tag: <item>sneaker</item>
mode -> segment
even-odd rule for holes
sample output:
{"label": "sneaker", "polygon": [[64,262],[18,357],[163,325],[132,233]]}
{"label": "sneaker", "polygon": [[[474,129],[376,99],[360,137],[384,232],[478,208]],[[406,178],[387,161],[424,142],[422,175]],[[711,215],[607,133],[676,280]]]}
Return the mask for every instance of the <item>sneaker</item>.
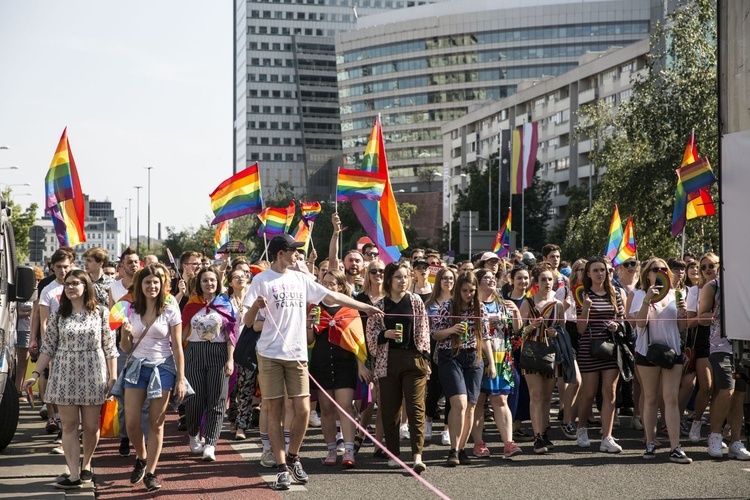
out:
{"label": "sneaker", "polygon": [[205,446],[201,443],[200,434],[196,436],[189,436],[189,446],[191,453],[195,454],[199,454],[203,452]]}
{"label": "sneaker", "polygon": [[691,429],[691,426],[686,419],[681,419],[680,422],[680,437],[683,438],[689,438],[689,433]]}
{"label": "sneaker", "polygon": [[643,458],[647,460],[652,460],[656,458],[656,452],[655,454],[656,446],[654,443],[648,443],[646,446],[646,450],[643,455]]}
{"label": "sneaker", "polygon": [[479,458],[486,457],[490,456],[490,452],[486,446],[485,441],[480,441],[474,444],[473,449],[473,453],[475,457]]}
{"label": "sneaker", "polygon": [[398,469],[401,467],[399,463],[396,460],[392,459],[388,459],[387,466],[390,469]]}
{"label": "sneaker", "polygon": [[46,408],[47,407],[42,407],[39,412],[40,418],[43,420],[47,420],[49,416],[48,411]]}
{"label": "sneaker", "polygon": [[399,430],[400,439],[403,440],[408,440],[410,439],[410,435],[409,431],[408,424],[401,424]]}
{"label": "sneaker", "polygon": [[694,420],[690,428],[688,436],[691,442],[696,443],[700,442],[701,436],[701,430],[702,424],[700,420]]}
{"label": "sneaker", "polygon": [[309,481],[309,477],[303,468],[299,457],[295,457],[292,463],[287,463],[288,467],[290,471],[291,475],[296,482],[303,484],[307,483]]}
{"label": "sneaker", "polygon": [[708,437],[708,453],[711,457],[718,458],[722,458],[723,454],[722,443],[723,445],[722,435],[718,433],[710,433]]}
{"label": "sneaker", "polygon": [[454,467],[460,464],[460,461],[457,454],[456,450],[450,450],[448,456],[446,463],[447,468],[448,467]]}
{"label": "sneaker", "polygon": [[60,430],[57,435],[55,439],[53,441],[54,444],[61,444],[62,442],[62,431]]}
{"label": "sneaker", "polygon": [[146,473],[143,481],[147,491],[153,491],[161,488],[161,485],[156,478],[156,475],[151,473]]}
{"label": "sneaker", "polygon": [[78,489],[82,487],[82,483],[80,479],[72,482],[69,478],[67,478],[59,482],[55,483],[54,487],[60,489]]}
{"label": "sneaker", "polygon": [[56,420],[52,418],[49,418],[45,427],[45,431],[49,434],[51,434],[56,433],[60,431],[60,427]]}
{"label": "sneaker", "polygon": [[548,452],[548,448],[545,446],[544,441],[541,434],[537,434],[536,438],[534,442],[534,447],[533,449],[535,453],[539,454],[543,454]]}
{"label": "sneaker", "polygon": [[451,445],[450,444],[450,438],[449,431],[445,430],[441,432],[441,444],[445,446]]}
{"label": "sneaker", "polygon": [[184,415],[179,417],[177,430],[182,432],[187,431],[186,417]]}
{"label": "sneaker", "polygon": [[521,442],[533,442],[534,438],[533,434],[529,433],[530,432],[520,429],[513,433],[514,441]]}
{"label": "sneaker", "polygon": [[291,485],[291,479],[289,471],[285,469],[285,471],[277,473],[276,478],[273,484],[273,490],[288,490]]}
{"label": "sneaker", "polygon": [[693,461],[683,451],[680,446],[679,446],[671,451],[669,459],[673,462],[677,463],[688,464]]}
{"label": "sneaker", "polygon": [[418,474],[420,474],[426,470],[426,465],[422,462],[415,462],[413,466],[413,471]]}
{"label": "sneaker", "polygon": [[732,443],[729,447],[728,453],[728,457],[743,461],[750,460],[750,454],[747,450],[742,442],[738,440]]}
{"label": "sneaker", "polygon": [[425,423],[425,427],[424,440],[426,441],[430,440],[432,437],[432,427],[433,423],[431,422],[427,422]]}
{"label": "sneaker", "polygon": [[135,464],[133,470],[131,474],[130,479],[131,484],[135,484],[139,482],[143,479],[145,472],[146,465],[146,461],[140,459],[136,456]]}
{"label": "sneaker", "polygon": [[616,443],[615,439],[611,436],[607,436],[606,438],[602,439],[600,446],[600,451],[608,453],[619,453],[622,451],[622,447]]}
{"label": "sneaker", "polygon": [[121,457],[129,457],[131,452],[130,451],[130,443],[129,438],[125,437],[126,438],[121,438],[121,441],[119,447],[118,452]]}
{"label": "sneaker", "polygon": [[274,454],[270,448],[264,451],[263,450],[260,461],[260,465],[265,468],[269,468],[276,467],[276,460]]}
{"label": "sneaker", "polygon": [[521,449],[515,442],[511,441],[504,446],[503,457],[508,459],[523,452]]}
{"label": "sneaker", "polygon": [[320,427],[321,425],[321,421],[317,411],[313,410],[311,410],[309,418],[309,422],[308,422],[310,427]]}
{"label": "sneaker", "polygon": [[238,427],[235,434],[235,440],[241,441],[246,439],[245,429]]}
{"label": "sneaker", "polygon": [[334,449],[328,451],[328,454],[324,460],[323,463],[324,466],[335,466],[337,462],[338,456],[338,452]]}
{"label": "sneaker", "polygon": [[206,445],[204,448],[203,453],[203,457],[202,457],[204,461],[216,461],[215,452],[215,446],[211,445]]}
{"label": "sneaker", "polygon": [[91,483],[93,480],[93,471],[92,469],[86,470],[85,469],[80,471],[80,479],[82,483]]}
{"label": "sneaker", "polygon": [[346,450],[343,455],[342,460],[342,464],[344,467],[351,468],[355,467],[355,460],[353,451],[349,450]]}
{"label": "sneaker", "polygon": [[640,431],[644,430],[644,427],[642,421],[641,416],[634,416],[631,420],[631,428],[635,430]]}
{"label": "sneaker", "polygon": [[62,445],[61,444],[52,449],[51,453],[54,454],[64,455],[64,450]]}
{"label": "sneaker", "polygon": [[546,431],[542,434],[542,437],[543,441],[548,451],[552,451],[554,448],[554,443],[550,440]]}
{"label": "sneaker", "polygon": [[572,440],[577,438],[577,430],[576,426],[573,422],[569,422],[561,427],[563,433],[566,438]]}
{"label": "sneaker", "polygon": [[473,462],[472,461],[467,455],[465,450],[462,450],[458,452],[458,459],[460,464],[463,465],[469,465]]}
{"label": "sneaker", "polygon": [[577,446],[581,448],[587,448],[591,446],[588,436],[587,428],[583,427],[584,428],[578,428],[576,434]]}

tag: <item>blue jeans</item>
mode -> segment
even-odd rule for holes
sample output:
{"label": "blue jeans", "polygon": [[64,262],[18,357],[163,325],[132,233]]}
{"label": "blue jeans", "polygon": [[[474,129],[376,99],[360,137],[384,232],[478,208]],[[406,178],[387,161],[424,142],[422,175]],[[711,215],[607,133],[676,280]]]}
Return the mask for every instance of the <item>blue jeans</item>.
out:
{"label": "blue jeans", "polygon": [[[128,438],[125,417],[124,406],[125,408],[124,398],[118,397],[118,419],[120,427],[120,438]],[[146,399],[143,405],[141,419],[141,427],[143,431],[144,438],[147,443],[149,428],[148,417],[150,405],[150,400]],[[124,369],[127,356],[127,354],[118,347],[118,351],[117,368],[118,374]]]}

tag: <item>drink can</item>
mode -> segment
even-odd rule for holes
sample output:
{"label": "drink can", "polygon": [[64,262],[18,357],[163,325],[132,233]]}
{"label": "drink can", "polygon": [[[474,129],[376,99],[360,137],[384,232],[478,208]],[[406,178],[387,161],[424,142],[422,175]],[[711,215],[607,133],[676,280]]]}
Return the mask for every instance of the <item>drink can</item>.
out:
{"label": "drink can", "polygon": [[398,323],[396,324],[395,325],[395,330],[396,330],[401,333],[400,334],[395,340],[398,344],[403,342],[403,324]]}
{"label": "drink can", "polygon": [[468,338],[468,330],[469,326],[468,321],[462,321],[461,323],[463,327],[463,332],[461,336],[462,340],[467,340]]}
{"label": "drink can", "polygon": [[682,293],[680,290],[676,290],[675,293],[675,302],[678,303],[682,300]]}
{"label": "drink can", "polygon": [[312,321],[313,325],[319,325],[320,323],[321,308],[319,306],[315,306],[313,310],[314,310],[315,315]]}

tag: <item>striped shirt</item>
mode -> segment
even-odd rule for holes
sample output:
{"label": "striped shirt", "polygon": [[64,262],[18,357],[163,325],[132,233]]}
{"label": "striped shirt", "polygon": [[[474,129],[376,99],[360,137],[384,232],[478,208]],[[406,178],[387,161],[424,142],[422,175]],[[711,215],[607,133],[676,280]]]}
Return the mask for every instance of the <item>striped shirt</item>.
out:
{"label": "striped shirt", "polygon": [[[580,345],[577,359],[581,373],[589,373],[611,369],[619,369],[616,360],[601,360],[590,355],[590,349],[591,339],[603,339],[610,338],[611,334],[606,327],[606,322],[616,320],[618,316],[624,309],[619,292],[615,294],[619,312],[614,309],[607,295],[598,295],[590,290],[586,290],[592,302],[586,331],[581,334]],[[576,311],[579,318],[581,317],[582,307],[577,307]]]}

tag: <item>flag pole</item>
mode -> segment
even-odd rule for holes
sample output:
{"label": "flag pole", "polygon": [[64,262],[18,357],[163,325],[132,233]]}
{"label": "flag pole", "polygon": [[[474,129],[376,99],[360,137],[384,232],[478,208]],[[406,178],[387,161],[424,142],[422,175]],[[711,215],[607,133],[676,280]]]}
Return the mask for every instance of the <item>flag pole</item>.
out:
{"label": "flag pole", "polygon": [[686,223],[684,227],[683,225],[682,233],[681,252],[681,259],[684,259],[685,251],[686,235],[685,233]]}
{"label": "flag pole", "polygon": [[268,243],[266,233],[265,235],[265,231],[263,237],[264,241],[264,245],[265,249],[259,260],[263,260],[264,255],[265,256],[267,257],[268,249]]}
{"label": "flag pole", "polygon": [[525,247],[525,188],[522,191],[522,197],[521,220],[521,248],[524,249]]}
{"label": "flag pole", "polygon": [[310,221],[309,224],[309,238],[310,246],[312,250],[315,250],[314,244],[312,236],[314,221]]}

